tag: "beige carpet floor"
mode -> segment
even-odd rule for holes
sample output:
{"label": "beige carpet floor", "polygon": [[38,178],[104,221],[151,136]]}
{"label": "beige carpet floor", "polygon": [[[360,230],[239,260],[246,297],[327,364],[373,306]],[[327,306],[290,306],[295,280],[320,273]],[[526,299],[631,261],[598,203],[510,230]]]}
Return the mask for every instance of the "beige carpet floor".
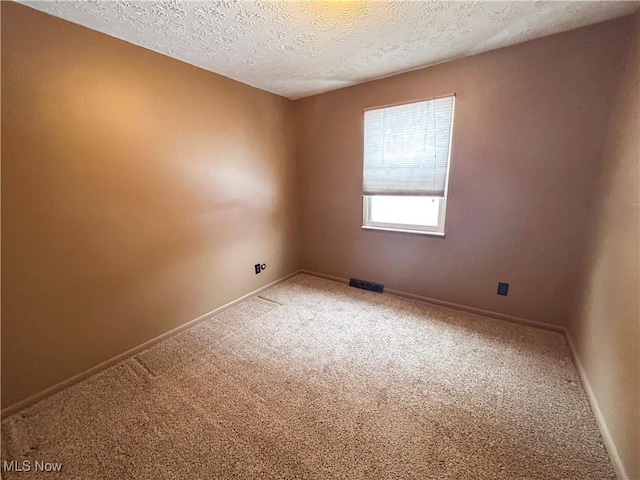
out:
{"label": "beige carpet floor", "polygon": [[200,324],[2,421],[2,460],[63,462],[62,473],[3,473],[3,478],[128,479],[324,478],[375,479],[607,479],[615,477],[565,341],[561,335],[393,296],[354,289],[342,284],[301,274]]}

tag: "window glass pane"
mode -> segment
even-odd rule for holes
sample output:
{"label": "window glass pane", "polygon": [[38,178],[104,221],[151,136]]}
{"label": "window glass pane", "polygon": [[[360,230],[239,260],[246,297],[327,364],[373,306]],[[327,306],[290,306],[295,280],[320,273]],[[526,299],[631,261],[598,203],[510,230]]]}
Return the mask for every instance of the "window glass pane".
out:
{"label": "window glass pane", "polygon": [[381,223],[393,223],[409,225],[438,226],[439,214],[440,197],[431,197],[391,196],[370,196],[370,222]]}

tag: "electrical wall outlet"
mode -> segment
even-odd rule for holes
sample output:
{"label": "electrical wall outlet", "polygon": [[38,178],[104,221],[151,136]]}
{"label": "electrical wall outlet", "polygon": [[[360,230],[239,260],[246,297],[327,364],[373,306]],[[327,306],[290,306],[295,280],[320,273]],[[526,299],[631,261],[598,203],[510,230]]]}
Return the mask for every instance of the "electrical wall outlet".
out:
{"label": "electrical wall outlet", "polygon": [[498,282],[497,293],[499,295],[506,296],[508,295],[509,285],[508,283],[500,282]]}
{"label": "electrical wall outlet", "polygon": [[255,264],[254,266],[255,270],[255,274],[259,274],[262,271],[266,269],[266,263],[261,263],[263,264]]}

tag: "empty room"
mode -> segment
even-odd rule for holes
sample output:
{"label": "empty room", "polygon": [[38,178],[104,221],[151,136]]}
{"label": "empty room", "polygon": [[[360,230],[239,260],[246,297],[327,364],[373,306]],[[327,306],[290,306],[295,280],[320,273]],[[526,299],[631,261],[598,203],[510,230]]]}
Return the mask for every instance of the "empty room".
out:
{"label": "empty room", "polygon": [[6,479],[357,479],[640,480],[640,2],[472,1],[1,1],[1,478]]}

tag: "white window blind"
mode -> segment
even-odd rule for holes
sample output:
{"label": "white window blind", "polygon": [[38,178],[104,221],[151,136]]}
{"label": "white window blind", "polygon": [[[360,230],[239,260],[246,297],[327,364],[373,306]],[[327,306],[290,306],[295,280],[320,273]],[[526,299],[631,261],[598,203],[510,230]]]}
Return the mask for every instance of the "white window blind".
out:
{"label": "white window blind", "polygon": [[363,195],[402,195],[444,197],[449,162],[455,95],[414,103],[365,111],[364,132],[364,160]]}

